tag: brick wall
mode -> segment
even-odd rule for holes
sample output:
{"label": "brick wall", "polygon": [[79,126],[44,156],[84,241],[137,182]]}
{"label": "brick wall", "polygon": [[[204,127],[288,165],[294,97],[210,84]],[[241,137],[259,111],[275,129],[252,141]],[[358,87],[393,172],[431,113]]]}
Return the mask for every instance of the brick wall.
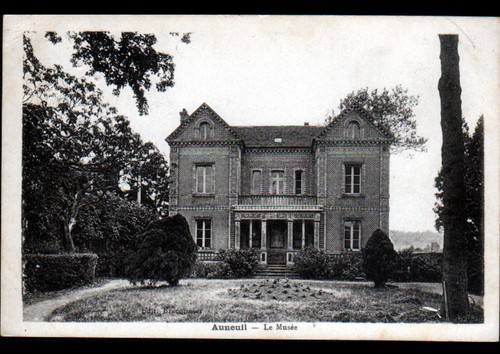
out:
{"label": "brick wall", "polygon": [[313,165],[313,155],[309,152],[272,152],[268,153],[264,152],[251,152],[242,154],[242,173],[241,194],[246,195],[251,194],[251,178],[253,169],[258,169],[262,171],[262,194],[270,194],[271,170],[285,170],[285,194],[295,194],[295,170],[299,169],[304,171],[303,177],[303,181],[305,189],[303,194],[310,195],[315,195],[315,179]]}

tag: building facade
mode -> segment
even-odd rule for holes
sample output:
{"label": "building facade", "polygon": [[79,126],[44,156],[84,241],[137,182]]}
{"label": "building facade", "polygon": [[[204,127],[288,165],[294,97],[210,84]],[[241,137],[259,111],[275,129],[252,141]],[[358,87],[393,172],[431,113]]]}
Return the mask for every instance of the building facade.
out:
{"label": "building facade", "polygon": [[179,126],[166,140],[170,146],[171,189],[170,200],[170,215],[180,213],[186,218],[199,249],[199,259],[208,258],[220,249],[235,248],[255,248],[259,250],[261,264],[282,264],[293,265],[294,254],[309,246],[323,250],[327,253],[340,253],[346,251],[360,251],[377,228],[389,233],[389,169],[391,137],[388,133],[374,126],[366,111],[356,106],[345,109],[328,126],[311,126],[306,123],[302,126],[231,126],[205,103],[190,115],[183,109]]}

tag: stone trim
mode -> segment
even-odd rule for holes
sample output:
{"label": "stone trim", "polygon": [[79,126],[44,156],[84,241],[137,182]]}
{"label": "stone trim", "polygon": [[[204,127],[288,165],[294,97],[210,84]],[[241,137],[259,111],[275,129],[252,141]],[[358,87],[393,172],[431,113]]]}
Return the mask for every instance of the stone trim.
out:
{"label": "stone trim", "polygon": [[263,153],[268,154],[295,153],[311,153],[311,148],[290,148],[282,147],[284,148],[278,147],[261,147],[257,148],[245,148],[245,153],[248,154],[261,154]]}
{"label": "stone trim", "polygon": [[382,212],[386,210],[381,210],[377,207],[362,207],[342,206],[324,206],[324,210],[329,211],[353,211],[358,212],[367,211],[371,211]]}
{"label": "stone trim", "polygon": [[182,210],[189,211],[228,211],[232,208],[225,206],[218,207],[208,206],[179,206],[175,209],[178,211],[184,211]]}
{"label": "stone trim", "polygon": [[242,141],[240,140],[188,140],[184,141],[175,141],[169,142],[170,147],[187,146],[196,145],[207,146],[216,145],[214,146],[223,145],[240,145],[241,147]]}

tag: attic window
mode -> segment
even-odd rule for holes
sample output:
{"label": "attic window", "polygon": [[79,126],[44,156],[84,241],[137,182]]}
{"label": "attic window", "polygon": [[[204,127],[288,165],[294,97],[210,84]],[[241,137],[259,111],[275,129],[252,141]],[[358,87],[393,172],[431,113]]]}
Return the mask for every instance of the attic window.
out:
{"label": "attic window", "polygon": [[276,137],[275,139],[274,137],[274,142],[277,143],[282,143],[283,141],[284,140],[280,137]]}
{"label": "attic window", "polygon": [[354,120],[350,122],[349,121],[347,134],[349,138],[359,138],[360,136],[360,124],[356,121]]}

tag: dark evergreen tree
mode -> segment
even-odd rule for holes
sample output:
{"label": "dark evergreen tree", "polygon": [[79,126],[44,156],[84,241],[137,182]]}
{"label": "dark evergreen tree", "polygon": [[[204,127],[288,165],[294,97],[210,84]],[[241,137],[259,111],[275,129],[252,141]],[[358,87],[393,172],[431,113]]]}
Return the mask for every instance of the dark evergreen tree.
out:
{"label": "dark evergreen tree", "polygon": [[[482,115],[478,121],[473,134],[470,134],[468,124],[462,119],[462,127],[464,146],[464,163],[465,173],[464,177],[466,190],[464,207],[466,216],[466,225],[465,232],[467,240],[467,267],[468,291],[481,295],[484,291],[484,119]],[[434,210],[437,214],[436,223],[436,229],[442,232],[444,221],[443,196],[443,173],[441,168],[435,181],[435,186],[438,191],[436,194],[437,201]]]}
{"label": "dark evergreen tree", "polygon": [[393,273],[397,260],[397,254],[391,241],[385,233],[377,228],[369,239],[363,250],[363,269],[368,279],[374,281],[375,287],[377,288],[384,287],[386,283]]}
{"label": "dark evergreen tree", "polygon": [[160,281],[167,281],[170,285],[174,286],[178,285],[179,280],[189,275],[195,263],[197,247],[190,232],[188,223],[182,215],[178,214],[177,215],[152,222],[145,230],[136,237],[137,243],[135,247],[126,253],[123,263],[126,277],[134,284],[153,285]]}

